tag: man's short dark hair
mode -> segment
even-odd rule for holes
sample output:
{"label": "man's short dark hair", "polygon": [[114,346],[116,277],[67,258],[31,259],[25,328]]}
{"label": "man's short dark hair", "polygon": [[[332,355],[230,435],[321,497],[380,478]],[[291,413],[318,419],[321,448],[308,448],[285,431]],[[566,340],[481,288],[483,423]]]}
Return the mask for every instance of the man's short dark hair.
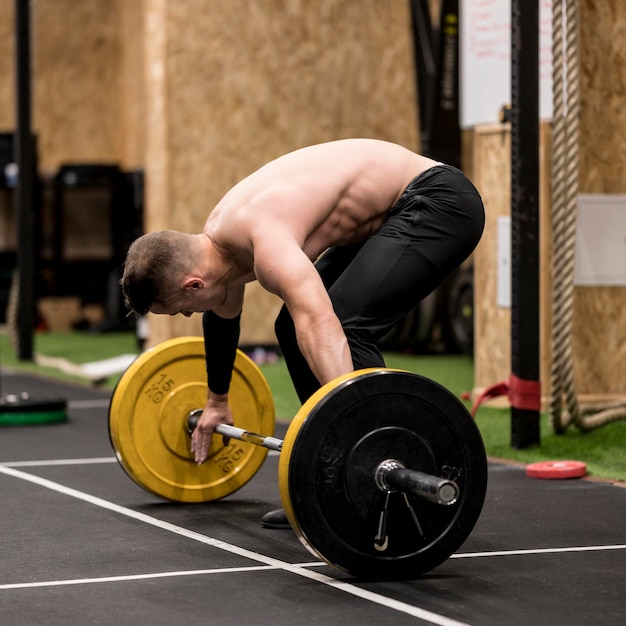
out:
{"label": "man's short dark hair", "polygon": [[166,304],[168,298],[174,295],[178,286],[178,281],[188,264],[191,252],[188,243],[188,235],[175,231],[166,230],[144,235],[132,243],[127,254],[121,284],[125,304],[130,311],[138,315],[145,315],[155,303]]}

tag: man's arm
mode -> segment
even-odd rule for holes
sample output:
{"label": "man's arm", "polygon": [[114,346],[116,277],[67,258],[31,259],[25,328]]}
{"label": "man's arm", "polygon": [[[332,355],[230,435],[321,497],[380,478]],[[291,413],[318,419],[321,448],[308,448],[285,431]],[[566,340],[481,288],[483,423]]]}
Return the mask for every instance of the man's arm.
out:
{"label": "man's arm", "polygon": [[229,291],[226,302],[210,311],[205,311],[203,315],[203,330],[209,392],[218,395],[224,395],[228,393],[239,338],[241,310],[243,303],[244,286]]}
{"label": "man's arm", "polygon": [[203,329],[208,387],[213,394],[221,395],[228,394],[240,331],[240,314],[230,319],[221,317],[212,311],[205,311],[203,315]]}
{"label": "man's arm", "polygon": [[[206,311],[203,315],[203,329],[208,387],[207,400],[202,415],[192,436],[192,451],[195,455],[196,462],[202,464],[208,456],[212,434],[216,425],[223,423],[232,424],[233,420],[228,401],[228,393],[239,339],[241,308],[243,299],[243,288],[230,292],[225,304],[212,311]],[[234,314],[234,317],[225,317]]]}
{"label": "man's arm", "polygon": [[347,340],[340,321],[335,314],[330,298],[316,269],[311,261],[296,243],[287,234],[281,239],[274,231],[270,246],[265,240],[255,242],[255,270],[258,280],[265,288],[279,296],[285,302],[294,322],[298,344],[301,351],[319,382],[324,384],[340,375],[353,371],[353,364]]}

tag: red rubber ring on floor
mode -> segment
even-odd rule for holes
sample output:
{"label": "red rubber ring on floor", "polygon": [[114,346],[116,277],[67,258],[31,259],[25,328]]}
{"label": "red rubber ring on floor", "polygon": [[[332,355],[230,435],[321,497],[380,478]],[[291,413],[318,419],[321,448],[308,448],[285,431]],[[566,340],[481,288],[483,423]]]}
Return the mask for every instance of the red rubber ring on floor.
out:
{"label": "red rubber ring on floor", "polygon": [[578,478],[586,475],[587,469],[585,462],[564,460],[562,461],[556,461],[540,462],[531,464],[526,467],[526,475],[532,478],[545,479],[557,479]]}

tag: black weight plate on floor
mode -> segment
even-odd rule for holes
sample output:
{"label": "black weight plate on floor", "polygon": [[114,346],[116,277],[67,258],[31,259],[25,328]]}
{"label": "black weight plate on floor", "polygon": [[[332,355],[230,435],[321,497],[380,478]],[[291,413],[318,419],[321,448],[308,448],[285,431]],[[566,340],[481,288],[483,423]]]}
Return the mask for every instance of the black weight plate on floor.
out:
{"label": "black weight plate on floor", "polygon": [[[393,370],[379,369],[355,372],[326,385],[305,404],[288,430],[280,460],[279,476],[285,509],[296,534],[309,549],[330,564],[363,579],[414,579],[440,564],[459,548],[472,531],[483,506],[487,483],[487,460],[480,433],[464,405],[441,385],[415,374]],[[455,480],[461,489],[458,501],[449,507],[435,504],[414,495],[391,494],[388,505],[386,541],[382,550],[374,542],[387,495],[375,485],[374,472],[381,461],[394,458],[408,468]]]}
{"label": "black weight plate on floor", "polygon": [[65,399],[33,394],[23,392],[19,394],[7,394],[0,397],[0,425],[30,425],[63,422],[67,420],[67,403]]}

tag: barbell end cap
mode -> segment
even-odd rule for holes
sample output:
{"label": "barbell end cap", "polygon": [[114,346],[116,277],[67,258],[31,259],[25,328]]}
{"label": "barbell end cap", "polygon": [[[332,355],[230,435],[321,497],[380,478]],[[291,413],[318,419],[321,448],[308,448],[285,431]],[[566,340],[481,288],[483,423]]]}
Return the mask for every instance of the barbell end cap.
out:
{"label": "barbell end cap", "polygon": [[460,494],[460,490],[457,484],[453,481],[447,480],[439,487],[438,491],[439,503],[443,505],[449,506],[455,504],[458,499]]}

